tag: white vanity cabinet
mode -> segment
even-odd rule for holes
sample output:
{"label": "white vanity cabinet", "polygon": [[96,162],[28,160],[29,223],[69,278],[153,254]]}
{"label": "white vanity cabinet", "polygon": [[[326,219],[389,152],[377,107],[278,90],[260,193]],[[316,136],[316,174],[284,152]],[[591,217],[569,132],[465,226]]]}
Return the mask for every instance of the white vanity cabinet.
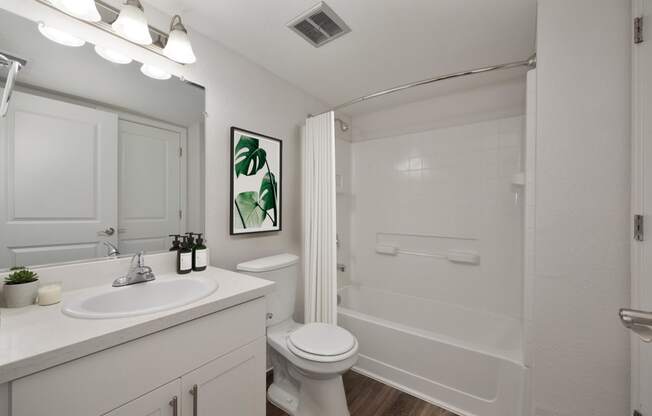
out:
{"label": "white vanity cabinet", "polygon": [[211,416],[216,415],[261,416],[265,414],[266,389],[265,383],[260,383],[261,376],[260,365],[264,360],[260,361],[261,353],[264,357],[266,342],[264,338],[212,362],[205,365],[181,378],[182,397],[181,402],[181,416]]}
{"label": "white vanity cabinet", "polygon": [[232,415],[245,416],[264,415],[264,408],[261,410],[261,401],[252,398],[265,397],[265,387],[260,381],[259,361],[260,354],[264,352],[265,341],[260,339],[225,356],[217,359],[180,378],[138,398],[106,414],[105,416],[149,416],[153,415],[168,416]]}
{"label": "white vanity cabinet", "polygon": [[211,416],[218,415],[265,416],[265,373],[266,369],[265,304],[264,298],[257,299],[174,326],[163,330],[19,379],[11,382],[11,416],[146,416],[154,414],[168,416]]}

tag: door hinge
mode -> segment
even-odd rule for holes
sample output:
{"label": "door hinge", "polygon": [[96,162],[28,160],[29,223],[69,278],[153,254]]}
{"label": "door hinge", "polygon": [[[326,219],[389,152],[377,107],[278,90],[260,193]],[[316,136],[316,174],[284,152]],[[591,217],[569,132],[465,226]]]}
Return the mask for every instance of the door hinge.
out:
{"label": "door hinge", "polygon": [[178,213],[180,221],[183,217],[181,216],[183,215],[182,210],[179,210]]}
{"label": "door hinge", "polygon": [[644,241],[644,216],[642,215],[634,215],[634,240],[639,241]]}
{"label": "door hinge", "polygon": [[179,156],[180,158],[183,157],[183,149],[181,146],[179,149]]}
{"label": "door hinge", "polygon": [[643,17],[636,17],[634,20],[634,42],[635,44],[639,44],[644,42],[643,35]]}

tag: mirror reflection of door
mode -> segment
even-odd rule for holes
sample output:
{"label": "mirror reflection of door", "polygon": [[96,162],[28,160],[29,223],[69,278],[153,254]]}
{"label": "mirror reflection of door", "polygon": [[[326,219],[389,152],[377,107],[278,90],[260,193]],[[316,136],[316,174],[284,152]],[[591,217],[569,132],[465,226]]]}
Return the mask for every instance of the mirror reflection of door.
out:
{"label": "mirror reflection of door", "polygon": [[104,257],[111,253],[112,246],[118,248],[120,254],[131,254],[143,250],[147,252],[165,251],[169,246],[169,235],[186,232],[184,213],[186,197],[185,167],[186,128],[141,117],[114,113],[16,91],[8,117],[0,120],[0,166],[4,166],[5,174],[0,191],[0,218],[0,268],[22,265],[37,265]]}
{"label": "mirror reflection of door", "polygon": [[118,119],[116,114],[15,91],[7,118],[0,119],[0,165],[3,172],[0,191],[0,268],[28,264],[44,264],[105,256],[104,241],[117,244],[117,166]]}
{"label": "mirror reflection of door", "polygon": [[[643,42],[636,44],[633,49],[633,158],[632,215],[643,215],[644,220],[642,241],[634,240],[632,244],[632,304],[625,307],[643,311],[652,316],[652,261],[652,229],[650,225],[652,220],[652,125],[652,53],[652,32],[650,32],[647,17],[652,14],[652,1],[633,0],[634,16],[644,16],[643,32]],[[636,333],[632,331],[631,344],[632,360],[631,364],[632,372],[631,386],[632,390],[632,410],[643,416],[652,415],[652,343],[646,343]]]}
{"label": "mirror reflection of door", "polygon": [[154,123],[143,120],[139,123],[120,119],[119,127],[119,249],[122,254],[133,253],[142,250],[149,252],[166,250],[169,246],[169,234],[177,234],[185,232],[182,201],[185,201],[185,186],[180,174],[182,172],[183,150],[186,140],[186,129],[164,124],[159,122]]}

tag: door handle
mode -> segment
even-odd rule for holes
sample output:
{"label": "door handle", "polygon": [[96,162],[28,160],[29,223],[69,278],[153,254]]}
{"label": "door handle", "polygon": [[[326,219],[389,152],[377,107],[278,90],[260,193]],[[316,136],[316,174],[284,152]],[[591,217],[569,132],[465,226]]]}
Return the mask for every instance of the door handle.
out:
{"label": "door handle", "polygon": [[98,236],[112,236],[114,235],[116,230],[112,227],[107,227],[105,230],[101,231],[98,232]]}
{"label": "door handle", "polygon": [[190,393],[193,397],[193,411],[192,415],[194,416],[198,416],[198,388],[197,384],[195,384],[190,391]]}
{"label": "door handle", "polygon": [[621,322],[624,326],[637,334],[643,342],[652,343],[652,312],[624,308],[619,310],[619,315]]}
{"label": "door handle", "polygon": [[176,396],[174,396],[170,402],[169,403],[169,404],[172,408],[172,415],[174,416],[178,416],[178,397]]}

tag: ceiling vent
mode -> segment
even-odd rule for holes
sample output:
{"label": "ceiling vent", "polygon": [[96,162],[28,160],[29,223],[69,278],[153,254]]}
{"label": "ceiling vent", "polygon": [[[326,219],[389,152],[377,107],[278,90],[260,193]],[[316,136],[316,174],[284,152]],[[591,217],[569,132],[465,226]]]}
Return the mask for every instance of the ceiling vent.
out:
{"label": "ceiling vent", "polygon": [[297,33],[315,47],[319,47],[351,31],[344,21],[324,2],[320,2],[309,10],[299,16],[288,23],[288,27]]}

